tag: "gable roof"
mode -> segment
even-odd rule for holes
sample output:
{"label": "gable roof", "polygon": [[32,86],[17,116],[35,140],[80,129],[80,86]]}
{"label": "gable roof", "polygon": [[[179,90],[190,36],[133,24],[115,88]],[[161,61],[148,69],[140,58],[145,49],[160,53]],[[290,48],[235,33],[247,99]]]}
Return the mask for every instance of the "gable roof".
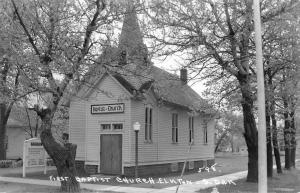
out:
{"label": "gable roof", "polygon": [[145,66],[129,64],[124,66],[116,72],[112,72],[114,77],[130,92],[133,94],[146,93],[150,90],[152,90],[157,100],[170,104],[181,106],[189,109],[190,110],[201,111],[207,113],[213,113],[214,111],[211,105],[209,105],[207,101],[203,99],[189,86],[181,81],[179,77],[153,65]]}
{"label": "gable roof", "polygon": [[[134,3],[128,0],[128,2],[119,42],[118,48],[111,46],[104,50],[102,55],[98,58],[97,65],[92,68],[87,74],[85,79],[85,83],[81,85],[78,97],[84,97],[86,92],[95,89],[106,73],[108,73],[116,80],[130,93],[131,93],[134,99],[140,99],[143,95],[152,90],[157,100],[167,104],[179,106],[192,110],[209,114],[215,113],[215,110],[190,87],[182,82],[179,77],[155,66],[154,67],[148,57],[148,51],[146,46],[143,42],[142,34],[140,30]],[[64,104],[69,106],[69,101]]]}
{"label": "gable roof", "polygon": [[[100,64],[99,64],[98,68],[94,68],[93,71],[95,75],[90,77],[86,84],[92,86],[86,86],[83,84],[81,89],[87,89],[86,87],[92,89],[102,81],[102,78],[106,73],[110,75],[124,87],[136,100],[141,98],[137,96],[141,96],[147,94],[151,90],[158,101],[162,102],[166,104],[178,106],[188,109],[188,110],[202,112],[207,114],[211,114],[216,113],[212,106],[206,100],[202,98],[188,85],[183,83],[177,75],[168,72],[164,70],[153,65],[142,65],[131,63],[124,66],[118,66],[117,64],[104,67],[105,66]],[[84,95],[80,95],[79,97],[84,98]],[[80,92],[83,94],[87,94],[87,92]],[[104,68],[107,70],[102,70]]]}

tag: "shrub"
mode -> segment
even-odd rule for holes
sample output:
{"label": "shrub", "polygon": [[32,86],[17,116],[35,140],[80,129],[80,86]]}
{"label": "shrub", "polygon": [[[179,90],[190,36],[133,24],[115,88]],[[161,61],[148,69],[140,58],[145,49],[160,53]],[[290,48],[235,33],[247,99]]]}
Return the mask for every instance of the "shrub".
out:
{"label": "shrub", "polygon": [[20,167],[24,166],[23,165],[23,160],[21,159],[17,159],[19,160],[15,160],[12,165],[13,168]]}
{"label": "shrub", "polygon": [[13,161],[14,160],[0,160],[0,168],[7,168],[12,167]]}
{"label": "shrub", "polygon": [[52,159],[48,158],[47,161],[47,166],[54,166],[54,163]]}

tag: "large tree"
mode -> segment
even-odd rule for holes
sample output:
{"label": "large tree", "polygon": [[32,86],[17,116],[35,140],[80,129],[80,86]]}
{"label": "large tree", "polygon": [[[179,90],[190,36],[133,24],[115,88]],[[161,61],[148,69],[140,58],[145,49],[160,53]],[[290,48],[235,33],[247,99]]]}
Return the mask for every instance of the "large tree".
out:
{"label": "large tree", "polygon": [[[269,135],[268,145],[273,141],[274,150],[274,154],[276,158],[277,172],[281,172],[280,160],[277,139],[277,133],[276,112],[278,115],[278,111],[276,107],[276,103],[280,105],[281,99],[284,101],[282,105],[282,111],[285,119],[287,119],[291,113],[294,114],[297,97],[296,96],[297,85],[299,81],[299,77],[295,76],[299,73],[299,57],[295,53],[299,52],[299,3],[294,9],[286,13],[276,17],[271,21],[265,24],[265,32],[263,36],[264,43],[263,48],[264,48],[265,68],[266,96],[267,128],[271,128],[271,123],[270,118],[272,121],[272,131],[273,136]],[[289,163],[290,151],[286,148],[286,160],[285,162],[288,169],[289,167]],[[287,120],[285,122],[286,128],[294,122]],[[268,165],[268,171],[272,171],[272,162]],[[287,134],[288,129],[285,129],[285,137]],[[270,154],[270,160],[272,161],[272,154]],[[288,145],[288,140],[285,140]],[[288,137],[284,138],[288,139]],[[292,150],[293,146],[291,146]]]}
{"label": "large tree", "polygon": [[[252,0],[242,1],[232,0],[216,1],[208,0],[204,1],[182,0],[171,0],[167,1],[156,1],[149,6],[153,9],[147,12],[153,23],[154,29],[148,29],[151,38],[154,38],[157,43],[155,44],[164,54],[181,53],[188,57],[187,66],[191,69],[198,70],[207,69],[211,76],[217,79],[221,79],[225,77],[231,80],[238,86],[241,96],[240,103],[244,117],[244,135],[248,149],[248,170],[247,181],[252,181],[257,182],[258,178],[258,134],[253,111],[256,98],[256,93],[252,85],[255,74],[254,60],[253,21]],[[292,8],[295,1],[279,1],[265,0],[261,2],[262,24]],[[152,26],[148,24],[148,28]]]}
{"label": "large tree", "polygon": [[0,31],[0,113],[0,160],[6,160],[6,146],[5,142],[6,134],[6,127],[9,116],[12,108],[15,102],[26,96],[26,93],[30,93],[30,91],[24,90],[20,82],[22,82],[22,75],[21,71],[24,66],[20,60],[18,53],[19,50],[23,48],[22,44],[17,46],[18,40],[14,39],[14,35],[6,32],[13,29],[12,23],[7,18],[4,10],[7,4],[1,1],[0,4],[0,24],[1,22]]}
{"label": "large tree", "polygon": [[61,181],[61,191],[72,192],[76,192],[80,190],[79,184],[75,179],[76,171],[74,162],[76,151],[76,145],[70,144],[63,145],[55,140],[52,131],[52,121],[63,99],[68,98],[71,90],[76,90],[77,86],[83,83],[83,76],[89,68],[89,64],[97,58],[97,56],[107,42],[107,38],[111,32],[109,27],[119,15],[117,11],[118,6],[111,1],[101,0],[31,0],[23,1],[7,0],[10,4],[7,10],[7,16],[13,20],[16,28],[15,34],[28,47],[21,53],[28,58],[25,63],[32,68],[22,72],[28,76],[25,82],[28,88],[36,89],[40,94],[50,96],[44,105],[35,105],[34,108],[41,120],[41,141],[49,156],[52,158],[57,169],[58,176],[68,177],[67,181]]}
{"label": "large tree", "polygon": [[285,153],[285,167],[286,169],[290,169],[291,167],[295,167],[296,140],[295,138],[296,132],[296,128],[295,121],[297,104],[299,100],[297,93],[297,89],[300,81],[299,80],[299,68],[297,63],[297,68],[291,69],[285,69],[282,75],[281,101],[281,106],[284,122],[284,127],[283,131],[284,135]]}

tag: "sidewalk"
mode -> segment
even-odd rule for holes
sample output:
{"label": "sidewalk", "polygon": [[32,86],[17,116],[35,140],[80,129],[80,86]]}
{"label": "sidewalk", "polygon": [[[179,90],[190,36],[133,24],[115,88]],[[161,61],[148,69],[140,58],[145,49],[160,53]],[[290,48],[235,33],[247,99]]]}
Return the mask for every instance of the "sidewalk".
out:
{"label": "sidewalk", "polygon": [[[205,179],[198,181],[193,181],[192,183],[180,184],[178,192],[185,193],[199,192],[201,190],[214,187],[218,185],[235,184],[234,181],[246,178],[247,171],[243,171],[230,174]],[[174,193],[178,185],[176,185],[169,187],[158,189],[127,186],[115,186],[109,185],[95,184],[81,183],[80,185],[83,190],[102,191],[122,192],[127,193]],[[37,185],[54,186],[59,187],[61,182],[57,181],[43,180],[35,179],[21,178],[13,177],[0,177],[0,181],[7,182],[15,183],[32,184]],[[6,170],[6,172],[15,173],[20,172],[20,169],[10,168]],[[44,168],[37,168],[32,170],[28,172],[38,171],[42,171]],[[296,165],[298,169],[300,161],[298,158]],[[0,175],[4,173],[5,171],[1,171],[0,169]],[[274,168],[276,167],[274,164]]]}

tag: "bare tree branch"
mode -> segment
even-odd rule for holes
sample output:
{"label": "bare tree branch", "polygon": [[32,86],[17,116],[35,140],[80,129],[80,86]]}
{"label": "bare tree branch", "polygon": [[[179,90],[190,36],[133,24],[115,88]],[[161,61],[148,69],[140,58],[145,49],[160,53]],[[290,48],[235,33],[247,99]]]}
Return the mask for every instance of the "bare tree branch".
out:
{"label": "bare tree branch", "polygon": [[60,88],[60,92],[63,93],[70,81],[73,77],[75,73],[79,68],[82,61],[87,54],[89,49],[90,42],[92,34],[96,29],[97,25],[97,21],[101,12],[106,9],[106,4],[105,0],[97,0],[96,3],[96,10],[91,21],[88,25],[86,29],[85,34],[84,41],[81,49],[81,53],[77,60],[77,61],[72,70],[65,78]]}
{"label": "bare tree branch", "polygon": [[11,0],[14,10],[15,14],[16,14],[20,24],[22,27],[30,43],[38,56],[42,56],[41,55],[34,41],[34,40],[28,30],[21,16],[20,15],[19,11],[16,5],[14,0]]}

